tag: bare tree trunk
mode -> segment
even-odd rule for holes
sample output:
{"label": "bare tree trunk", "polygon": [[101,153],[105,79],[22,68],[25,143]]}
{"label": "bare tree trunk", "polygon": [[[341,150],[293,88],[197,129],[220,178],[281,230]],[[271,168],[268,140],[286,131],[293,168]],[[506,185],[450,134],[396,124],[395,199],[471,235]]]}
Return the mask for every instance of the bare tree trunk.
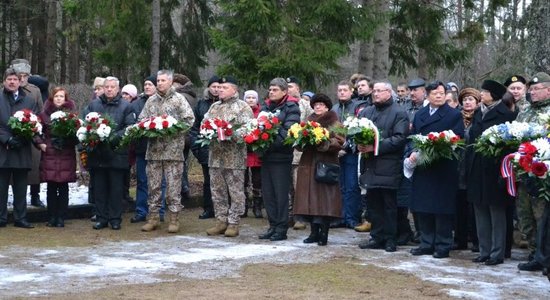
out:
{"label": "bare tree trunk", "polygon": [[16,53],[17,58],[23,58],[27,59],[26,55],[27,45],[27,35],[26,37],[28,15],[26,7],[27,3],[24,2],[17,5],[17,37],[18,41],[17,46],[18,46],[17,51],[17,55]]}
{"label": "bare tree trunk", "polygon": [[159,70],[160,48],[160,0],[152,0],[152,15],[151,19],[152,29],[151,57],[150,68],[151,73],[155,73]]}
{"label": "bare tree trunk", "polygon": [[389,2],[387,1],[379,0],[375,2],[376,10],[378,14],[382,14],[384,17],[382,24],[379,24],[375,33],[373,41],[374,47],[374,58],[372,72],[372,78],[383,79],[387,78],[388,74],[389,66],[389,33]]}
{"label": "bare tree trunk", "polygon": [[529,34],[529,42],[527,45],[527,54],[535,68],[535,71],[540,71],[550,73],[550,39],[547,38],[550,36],[550,18],[547,17],[550,15],[550,8],[547,4],[547,0],[533,0],[530,5],[529,12],[528,30]]}
{"label": "bare tree trunk", "polygon": [[361,41],[359,47],[359,56],[358,67],[357,71],[360,73],[365,74],[371,76],[373,71],[373,43],[370,41]]}
{"label": "bare tree trunk", "polygon": [[55,75],[55,65],[56,43],[56,32],[57,10],[57,0],[47,0],[47,18],[48,16],[47,28],[45,52],[45,75],[50,81],[54,81]]}

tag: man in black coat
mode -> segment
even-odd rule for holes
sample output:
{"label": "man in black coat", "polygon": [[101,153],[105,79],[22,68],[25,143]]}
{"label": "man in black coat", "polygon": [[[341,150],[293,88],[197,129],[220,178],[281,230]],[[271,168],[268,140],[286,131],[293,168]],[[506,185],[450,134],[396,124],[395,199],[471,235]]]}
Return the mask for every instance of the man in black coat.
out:
{"label": "man in black coat", "polygon": [[295,123],[300,123],[300,110],[297,99],[288,95],[288,86],[286,80],[282,78],[275,78],[270,82],[269,93],[269,98],[265,103],[261,110],[273,113],[277,112],[281,125],[278,130],[278,134],[271,145],[265,152],[262,157],[262,168],[261,177],[263,198],[269,222],[269,229],[263,234],[258,237],[261,239],[268,239],[272,241],[278,241],[287,239],[288,222],[289,218],[288,212],[289,200],[288,196],[292,179],[291,173],[293,154],[293,150],[291,146],[283,143],[288,133],[288,129]]}
{"label": "man in black coat", "polygon": [[32,166],[31,147],[31,142],[14,134],[8,125],[9,118],[16,112],[25,109],[31,110],[36,114],[40,113],[35,100],[27,95],[20,86],[20,80],[14,69],[9,68],[5,71],[4,78],[4,87],[0,96],[0,207],[0,227],[5,227],[7,223],[7,210],[8,190],[11,178],[13,183],[12,186],[14,198],[13,202],[14,206],[14,226],[24,228],[34,228],[26,219],[27,201],[26,203],[27,175]]}
{"label": "man in black coat", "polygon": [[[456,206],[455,200],[458,187],[458,164],[456,160],[448,160],[444,159],[427,166],[420,166],[415,169],[412,178],[412,190],[410,202],[410,210],[416,213],[421,234],[419,247],[411,250],[412,255],[431,255],[435,258],[443,258],[448,257],[453,243],[452,232],[454,225],[454,217]],[[439,132],[447,130],[451,130],[457,135],[462,137],[464,133],[464,126],[461,113],[447,105],[445,101],[445,84],[436,80],[425,88],[428,95],[429,104],[418,111],[415,116],[412,125],[411,134],[419,134],[426,135],[431,132]],[[405,162],[415,164],[418,152],[414,150],[407,158]]]}
{"label": "man in black coat", "polygon": [[104,116],[109,117],[116,126],[111,133],[109,138],[110,142],[102,142],[89,151],[88,166],[94,171],[93,181],[96,205],[97,217],[97,222],[93,226],[94,229],[101,229],[107,227],[109,222],[113,230],[121,229],[122,201],[124,194],[124,174],[129,170],[128,153],[127,149],[117,149],[118,144],[122,138],[126,127],[135,123],[136,117],[133,109],[128,102],[123,100],[119,92],[119,80],[115,77],[108,76],[105,80],[104,87],[105,91],[103,95],[93,100],[85,110],[85,113],[96,112]]}
{"label": "man in black coat", "polygon": [[200,130],[200,126],[205,115],[208,111],[211,105],[218,100],[218,90],[220,85],[218,82],[220,78],[216,75],[214,75],[209,79],[205,97],[199,101],[193,110],[194,112],[195,120],[193,125],[189,132],[190,143],[191,151],[201,165],[203,174],[203,213],[199,215],[199,219],[203,219],[214,218],[214,211],[210,183],[210,178],[208,165],[209,151],[209,147],[196,144],[196,141]]}
{"label": "man in black coat", "polygon": [[402,161],[403,153],[409,131],[409,119],[404,109],[395,102],[392,97],[392,85],[388,82],[376,82],[373,88],[373,105],[361,111],[358,117],[365,117],[372,121],[377,126],[381,133],[378,147],[378,155],[374,155],[375,145],[357,145],[359,152],[368,154],[367,158],[361,161],[365,163],[364,172],[360,178],[361,184],[367,188],[367,205],[369,209],[369,215],[372,225],[371,234],[371,240],[360,244],[359,247],[363,249],[384,249],[388,252],[396,252],[397,218],[397,193],[402,177]]}

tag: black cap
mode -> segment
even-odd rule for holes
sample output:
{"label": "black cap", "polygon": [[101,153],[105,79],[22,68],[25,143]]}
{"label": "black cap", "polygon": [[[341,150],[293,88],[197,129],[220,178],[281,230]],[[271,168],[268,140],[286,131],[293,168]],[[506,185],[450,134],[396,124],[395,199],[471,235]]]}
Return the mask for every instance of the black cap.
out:
{"label": "black cap", "polygon": [[502,98],[502,97],[507,91],[506,87],[499,83],[499,82],[492,80],[486,80],[482,83],[481,90],[485,90],[490,92],[493,99],[494,100],[498,100]]}
{"label": "black cap", "polygon": [[513,83],[518,82],[522,82],[520,83],[526,84],[527,82],[525,78],[519,75],[513,75],[506,79],[506,81],[502,84],[506,87],[507,87]]}
{"label": "black cap", "polygon": [[215,83],[219,82],[220,78],[216,75],[213,75],[208,81],[207,87],[211,87],[209,86],[213,83]]}
{"label": "black cap", "polygon": [[324,103],[327,107],[330,110],[332,107],[332,100],[327,95],[320,93],[318,93],[313,96],[310,101],[310,105],[313,109],[315,103],[320,102]]}
{"label": "black cap", "polygon": [[408,85],[409,89],[413,89],[418,87],[422,87],[426,85],[425,81],[423,79],[419,78],[418,78],[410,81]]}
{"label": "black cap", "polygon": [[294,83],[298,85],[300,85],[300,80],[296,77],[294,76],[290,76],[286,78],[286,82],[289,83]]}
{"label": "black cap", "polygon": [[145,78],[144,82],[146,81],[150,81],[155,85],[153,86],[157,86],[157,75],[155,74],[153,74]]}
{"label": "black cap", "polygon": [[237,81],[234,77],[230,76],[224,76],[219,79],[218,83],[222,84],[225,83],[230,83],[236,85],[238,85]]}

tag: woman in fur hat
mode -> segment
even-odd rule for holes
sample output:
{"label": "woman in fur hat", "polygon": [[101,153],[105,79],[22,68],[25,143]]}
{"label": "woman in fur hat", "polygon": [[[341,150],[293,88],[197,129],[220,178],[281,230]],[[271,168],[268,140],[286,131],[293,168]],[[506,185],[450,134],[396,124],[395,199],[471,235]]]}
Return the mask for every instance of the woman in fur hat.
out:
{"label": "woman in fur hat", "polygon": [[[338,153],[346,139],[331,132],[329,141],[328,141],[316,147],[307,147],[303,149],[303,153],[297,171],[297,181],[293,211],[295,216],[298,216],[310,222],[311,234],[302,242],[307,243],[317,243],[322,246],[327,244],[329,225],[332,219],[341,217],[342,203],[340,189],[338,184],[329,184],[317,182],[314,177],[317,162],[322,161],[322,162],[338,164]],[[334,126],[339,126],[338,116],[331,110],[332,106],[332,102],[330,98],[323,94],[317,94],[311,99],[310,104],[314,111],[314,113],[308,117],[308,120],[318,122],[323,128],[330,128]]]}

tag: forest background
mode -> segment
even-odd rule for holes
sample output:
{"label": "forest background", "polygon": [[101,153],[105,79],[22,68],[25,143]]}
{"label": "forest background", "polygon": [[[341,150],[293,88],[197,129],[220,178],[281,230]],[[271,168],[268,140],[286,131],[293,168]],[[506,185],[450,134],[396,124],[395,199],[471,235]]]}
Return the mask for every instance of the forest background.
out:
{"label": "forest background", "polygon": [[395,83],[417,77],[455,81],[462,86],[477,86],[485,78],[501,80],[512,74],[531,75],[538,71],[550,72],[550,8],[547,0],[347,0],[74,0],[3,0],[0,5],[0,68],[5,69],[13,58],[26,58],[31,62],[32,73],[46,76],[53,85],[91,84],[95,76],[115,75],[124,83],[133,83],[140,87],[144,78],[161,68],[169,68],[186,75],[200,88],[213,73],[236,76],[244,88],[263,88],[274,77],[296,76],[302,80],[302,90],[332,91],[335,83],[358,71],[378,79],[388,78]]}

